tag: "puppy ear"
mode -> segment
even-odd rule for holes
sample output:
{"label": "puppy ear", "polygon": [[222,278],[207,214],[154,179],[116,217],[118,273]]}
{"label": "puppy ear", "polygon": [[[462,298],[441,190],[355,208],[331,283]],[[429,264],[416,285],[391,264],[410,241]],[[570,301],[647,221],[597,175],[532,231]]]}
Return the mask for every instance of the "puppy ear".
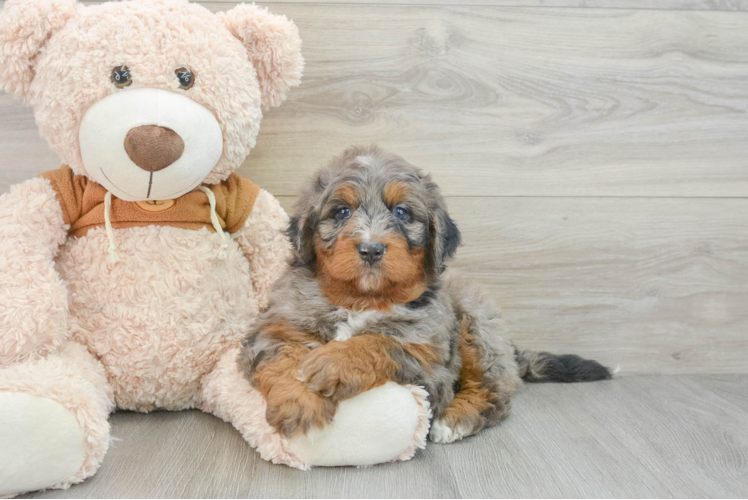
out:
{"label": "puppy ear", "polygon": [[430,176],[426,176],[424,179],[431,198],[430,245],[430,252],[433,265],[437,273],[441,273],[445,270],[448,260],[452,258],[461,242],[461,234],[457,226],[448,213],[445,199],[441,195],[437,186],[430,180]]}
{"label": "puppy ear", "polygon": [[288,229],[286,231],[286,235],[291,241],[294,251],[292,265],[296,267],[306,266],[310,264],[314,261],[316,255],[314,247],[314,228],[316,224],[316,214],[308,215],[295,215],[290,218]]}
{"label": "puppy ear", "polygon": [[242,42],[248,51],[248,55],[257,72],[262,94],[262,105],[264,109],[279,106],[285,99],[290,88],[299,84],[304,64],[301,54],[301,41],[296,25],[284,16],[271,14],[267,9],[253,4],[240,4],[223,15],[225,24],[232,34]]}
{"label": "puppy ear", "polygon": [[0,16],[0,86],[8,92],[14,94],[17,98],[27,102],[30,92],[30,86],[35,74],[35,60],[50,37],[78,14],[76,0],[7,0]]}
{"label": "puppy ear", "polygon": [[305,182],[300,191],[300,195],[293,209],[293,215],[290,220],[286,235],[290,239],[294,249],[294,257],[292,265],[299,267],[311,264],[316,259],[316,251],[314,245],[314,236],[317,225],[320,221],[317,206],[320,198],[330,182],[330,172],[326,169],[317,172]]}
{"label": "puppy ear", "polygon": [[434,234],[433,255],[433,262],[438,273],[442,273],[446,268],[447,261],[452,258],[461,242],[461,234],[458,228],[445,209],[440,209],[432,222],[432,226]]}

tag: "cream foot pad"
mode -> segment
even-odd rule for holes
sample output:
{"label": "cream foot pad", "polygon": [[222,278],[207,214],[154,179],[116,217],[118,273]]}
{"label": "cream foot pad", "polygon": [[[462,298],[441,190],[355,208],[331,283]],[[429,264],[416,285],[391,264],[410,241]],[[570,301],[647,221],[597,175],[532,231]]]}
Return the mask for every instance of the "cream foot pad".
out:
{"label": "cream foot pad", "polygon": [[52,486],[74,475],[82,465],[85,451],[85,440],[84,433],[73,414],[57,402],[51,400],[22,393],[7,393],[0,393],[0,476],[0,496],[19,492],[32,491]]}

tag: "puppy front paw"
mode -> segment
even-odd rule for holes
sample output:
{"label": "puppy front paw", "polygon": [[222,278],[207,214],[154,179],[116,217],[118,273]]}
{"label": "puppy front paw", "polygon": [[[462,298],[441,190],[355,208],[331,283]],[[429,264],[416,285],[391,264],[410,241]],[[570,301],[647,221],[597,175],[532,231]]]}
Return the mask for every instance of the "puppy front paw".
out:
{"label": "puppy front paw", "polygon": [[306,384],[309,390],[318,393],[324,397],[337,401],[354,396],[357,392],[356,379],[360,378],[360,374],[356,374],[351,362],[344,350],[341,342],[331,342],[320,348],[311,351],[302,361],[299,380]]}
{"label": "puppy front paw", "polygon": [[314,428],[322,428],[333,420],[337,407],[336,402],[309,391],[301,393],[294,391],[294,393],[283,394],[283,398],[272,394],[268,397],[266,413],[266,418],[269,424],[280,434],[286,437],[292,437],[298,434],[304,434]]}
{"label": "puppy front paw", "polygon": [[336,401],[352,398],[361,393],[395,379],[397,370],[401,368],[400,364],[392,359],[389,350],[396,341],[378,334],[365,334],[343,341],[332,341],[308,353],[301,362],[299,380],[307,384],[309,389]]}

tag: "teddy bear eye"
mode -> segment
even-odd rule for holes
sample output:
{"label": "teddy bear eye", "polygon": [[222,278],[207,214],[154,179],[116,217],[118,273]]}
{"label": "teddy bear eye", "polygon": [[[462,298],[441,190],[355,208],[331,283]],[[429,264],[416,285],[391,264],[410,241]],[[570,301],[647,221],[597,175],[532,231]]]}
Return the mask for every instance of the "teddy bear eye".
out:
{"label": "teddy bear eye", "polygon": [[124,88],[132,84],[132,80],[129,68],[124,65],[113,68],[111,75],[111,80],[114,85],[119,88]]}
{"label": "teddy bear eye", "polygon": [[194,75],[189,68],[182,67],[175,70],[175,73],[179,82],[180,89],[186,90],[190,89],[194,84]]}

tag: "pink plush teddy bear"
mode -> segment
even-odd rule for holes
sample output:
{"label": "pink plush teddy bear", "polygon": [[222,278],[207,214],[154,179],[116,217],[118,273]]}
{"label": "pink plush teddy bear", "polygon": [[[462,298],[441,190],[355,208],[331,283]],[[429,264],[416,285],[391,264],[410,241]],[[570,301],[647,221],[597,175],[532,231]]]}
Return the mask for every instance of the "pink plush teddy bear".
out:
{"label": "pink plush teddy bear", "polygon": [[139,0],[84,6],[72,0],[8,0],[0,17],[0,82],[4,89],[33,107],[40,132],[62,159],[64,167],[15,186],[0,198],[0,495],[51,487],[63,489],[96,473],[110,441],[108,415],[117,408],[141,411],[199,408],[231,422],[266,459],[301,468],[317,465],[365,464],[408,458],[423,444],[428,426],[428,407],[423,390],[389,383],[342,404],[334,422],[325,429],[291,439],[279,436],[265,423],[265,403],[237,368],[237,347],[265,302],[269,285],[284,269],[289,248],[282,232],[288,219],[275,197],[234,173],[255,145],[263,110],[282,104],[290,87],[299,84],[303,64],[297,27],[289,20],[252,5],[240,5],[223,14],[180,0]]}

